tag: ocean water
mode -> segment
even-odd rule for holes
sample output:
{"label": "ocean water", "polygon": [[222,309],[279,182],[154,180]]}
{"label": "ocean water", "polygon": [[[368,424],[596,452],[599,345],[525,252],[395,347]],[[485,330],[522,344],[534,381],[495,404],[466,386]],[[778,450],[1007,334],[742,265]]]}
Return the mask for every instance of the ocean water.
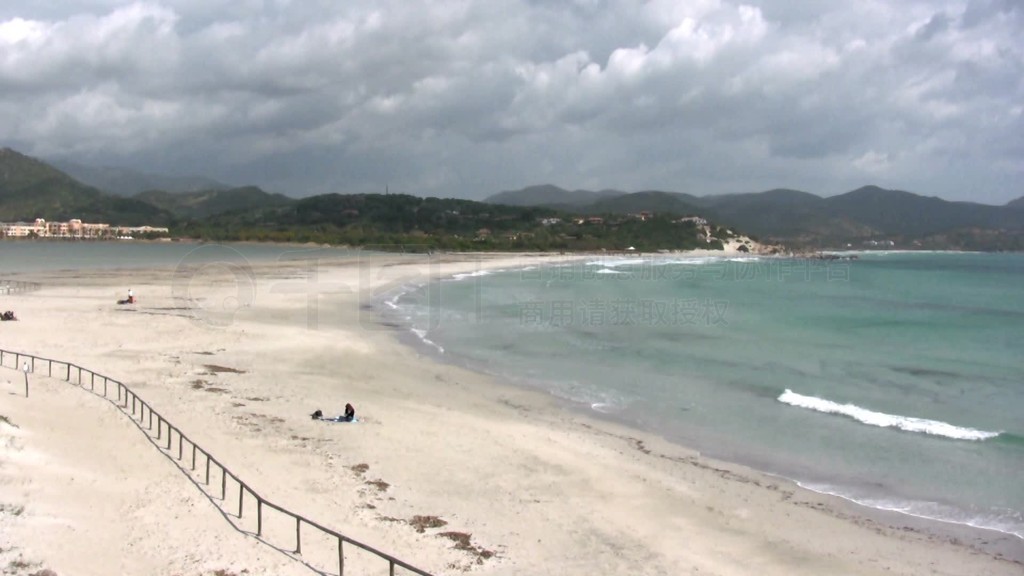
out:
{"label": "ocean water", "polygon": [[463,274],[389,296],[382,307],[390,321],[404,322],[425,348],[442,357],[554,395],[581,407],[723,458],[796,480],[803,486],[877,508],[999,531],[1024,539],[1024,254],[866,253],[851,261],[687,258],[677,256],[598,258],[570,265]]}
{"label": "ocean water", "polygon": [[313,248],[280,244],[240,243],[220,244],[212,243],[108,241],[20,241],[0,241],[0,277],[44,271],[189,266],[216,264],[243,266],[259,262],[305,259],[324,259],[349,258],[359,253],[355,250],[340,248]]}

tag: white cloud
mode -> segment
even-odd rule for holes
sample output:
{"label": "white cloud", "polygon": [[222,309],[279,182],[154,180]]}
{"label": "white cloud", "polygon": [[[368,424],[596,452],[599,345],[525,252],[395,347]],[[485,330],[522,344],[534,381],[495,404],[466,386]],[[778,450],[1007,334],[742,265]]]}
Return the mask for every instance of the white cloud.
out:
{"label": "white cloud", "polygon": [[880,153],[870,149],[861,156],[853,161],[853,165],[857,168],[872,175],[876,175],[885,172],[890,165],[890,158],[888,153]]}
{"label": "white cloud", "polygon": [[16,49],[19,44],[32,45],[37,46],[48,34],[48,28],[45,23],[27,20],[20,18],[14,18],[0,24],[0,42],[6,45],[6,51],[12,51]]}
{"label": "white cloud", "polygon": [[[295,194],[380,189],[383,179],[414,193],[477,197],[546,180],[570,187],[662,188],[705,194],[786,186],[821,193],[839,192],[865,184],[872,175],[888,178],[887,184],[924,193],[1002,202],[1019,194],[1024,132],[1019,103],[1024,100],[1024,7],[996,0],[916,0],[896,5],[878,0],[857,3],[707,0],[693,2],[620,0],[452,2],[262,2],[68,0],[0,6],[0,142],[31,154],[68,154],[81,161],[212,176]],[[973,176],[971,191],[949,185],[950,157],[958,157],[955,182]]]}

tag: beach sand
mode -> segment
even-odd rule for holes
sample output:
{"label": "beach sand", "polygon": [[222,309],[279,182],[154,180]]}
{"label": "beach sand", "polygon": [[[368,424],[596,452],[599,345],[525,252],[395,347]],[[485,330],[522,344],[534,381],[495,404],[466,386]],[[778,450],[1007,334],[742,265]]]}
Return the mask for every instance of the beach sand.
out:
{"label": "beach sand", "polygon": [[[490,268],[512,268],[553,260],[523,255],[432,258],[397,255],[339,261],[208,267],[194,270],[46,271],[17,278],[41,282],[40,291],[3,297],[1,308],[15,310],[21,321],[0,324],[0,348],[70,362],[121,381],[266,500],[434,574],[546,574],[575,575],[778,574],[1023,574],[1024,565],[993,551],[1020,552],[1020,540],[996,534],[969,537],[914,526],[901,516],[874,513],[740,466],[711,460],[681,446],[587,415],[543,393],[511,387],[484,375],[434,360],[407,346],[365,306],[393,286]],[[0,569],[5,574],[110,575],[228,575],[339,573],[337,542],[303,526],[302,555],[295,555],[295,521],[264,507],[263,539],[255,538],[255,502],[249,499],[239,519],[237,485],[221,499],[219,477],[206,485],[201,460],[193,473],[190,453],[181,460],[150,431],[87,386],[70,385],[37,364],[26,399],[23,375],[8,356],[0,373]],[[387,574],[388,562],[346,544],[345,574]],[[357,408],[358,424],[336,424],[311,420],[310,413],[340,414],[348,401]],[[114,304],[131,286],[139,301],[133,307]]]}

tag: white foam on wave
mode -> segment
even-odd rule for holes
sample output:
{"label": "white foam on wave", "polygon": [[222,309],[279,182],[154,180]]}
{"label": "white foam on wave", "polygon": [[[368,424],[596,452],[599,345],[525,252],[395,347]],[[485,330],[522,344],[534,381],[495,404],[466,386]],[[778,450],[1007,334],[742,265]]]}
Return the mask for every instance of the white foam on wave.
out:
{"label": "white foam on wave", "polygon": [[601,266],[607,268],[647,266],[690,265],[703,265],[727,262],[739,263],[758,262],[764,259],[758,256],[751,256],[717,255],[715,256],[672,256],[609,258],[603,258],[586,262],[586,266]]}
{"label": "white foam on wave", "polygon": [[905,431],[933,435],[962,440],[979,441],[997,437],[1000,433],[956,426],[944,422],[898,415],[892,415],[873,411],[851,404],[841,404],[820,398],[798,394],[786,389],[777,399],[783,403],[820,412],[847,416],[865,424],[886,428],[896,428]]}
{"label": "white foam on wave", "polygon": [[609,268],[603,268],[598,270],[594,273],[599,274],[625,274],[625,272],[620,271]]}
{"label": "white foam on wave", "polygon": [[445,351],[443,347],[427,337],[427,331],[425,330],[415,328],[411,328],[411,332],[417,336],[422,342],[434,348],[443,354]]}
{"label": "white foam on wave", "polygon": [[600,266],[613,268],[623,266],[635,266],[645,264],[649,264],[653,262],[651,259],[633,257],[635,258],[603,258],[587,262],[586,265],[591,266]]}
{"label": "white foam on wave", "polygon": [[803,488],[819,493],[838,497],[866,507],[899,513],[918,518],[968,526],[983,529],[992,530],[1024,539],[1024,520],[1019,512],[1008,509],[993,509],[984,513],[964,511],[951,506],[925,501],[897,500],[856,494],[855,490],[824,484],[798,482],[797,484]]}
{"label": "white foam on wave", "polygon": [[902,249],[898,250],[861,250],[835,251],[829,252],[830,254],[845,255],[870,256],[886,256],[925,255],[929,254],[933,255],[944,254],[974,254],[982,252],[967,250],[915,250]]}
{"label": "white foam on wave", "polygon": [[479,270],[474,272],[462,273],[454,274],[450,280],[456,281],[460,281],[469,278],[486,276],[492,274],[492,271],[486,270]]}

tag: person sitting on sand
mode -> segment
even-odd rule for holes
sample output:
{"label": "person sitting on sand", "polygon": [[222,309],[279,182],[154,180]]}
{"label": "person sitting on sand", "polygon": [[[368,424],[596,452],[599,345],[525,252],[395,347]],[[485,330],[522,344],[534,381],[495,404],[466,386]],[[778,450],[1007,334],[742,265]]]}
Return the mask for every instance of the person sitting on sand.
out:
{"label": "person sitting on sand", "polygon": [[134,293],[132,289],[130,288],[129,287],[128,294],[127,303],[132,304],[136,303],[135,302]]}
{"label": "person sitting on sand", "polygon": [[334,422],[351,422],[355,421],[355,412],[354,407],[350,404],[346,404],[344,414],[343,416],[329,417],[325,418],[321,410],[317,410],[310,415],[313,420],[318,420]]}
{"label": "person sitting on sand", "polygon": [[4,321],[13,321],[17,320],[17,319],[13,311],[4,311],[0,318]]}

